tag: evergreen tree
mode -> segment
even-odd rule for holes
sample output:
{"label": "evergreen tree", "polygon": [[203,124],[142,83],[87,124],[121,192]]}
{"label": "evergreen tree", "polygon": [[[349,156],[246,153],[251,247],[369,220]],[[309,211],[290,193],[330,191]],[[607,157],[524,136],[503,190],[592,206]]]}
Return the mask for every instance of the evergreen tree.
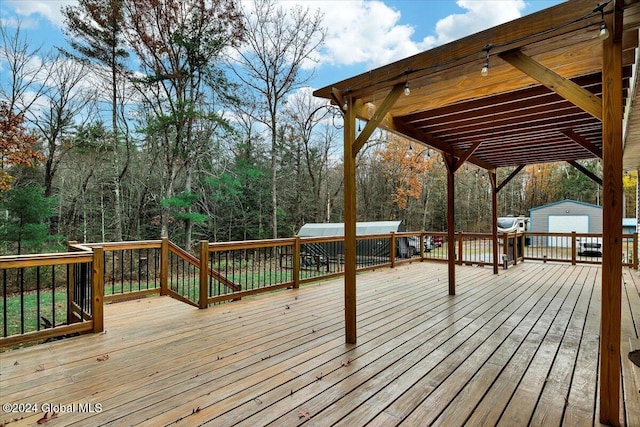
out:
{"label": "evergreen tree", "polygon": [[[25,249],[35,253],[40,252],[46,242],[55,238],[49,234],[47,220],[55,215],[54,207],[56,203],[54,198],[44,196],[43,187],[32,185],[21,187],[16,187],[6,193],[6,197],[2,201],[3,207],[6,211],[5,216],[0,222],[0,240],[17,246],[17,253],[21,254]],[[8,247],[10,253],[14,248]]]}

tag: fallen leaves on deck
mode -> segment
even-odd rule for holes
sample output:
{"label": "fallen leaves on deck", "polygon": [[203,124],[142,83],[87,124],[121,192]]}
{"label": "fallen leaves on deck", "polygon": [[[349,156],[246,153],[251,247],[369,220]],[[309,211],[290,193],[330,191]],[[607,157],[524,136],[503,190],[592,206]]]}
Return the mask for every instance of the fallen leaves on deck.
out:
{"label": "fallen leaves on deck", "polygon": [[305,409],[300,409],[298,412],[298,418],[301,419],[303,418],[306,419],[310,418],[310,416],[309,412]]}
{"label": "fallen leaves on deck", "polygon": [[43,417],[37,420],[37,424],[44,424],[52,420],[53,419],[57,418],[58,414],[56,412],[52,412],[50,418],[48,411]]}
{"label": "fallen leaves on deck", "polygon": [[104,354],[100,356],[97,359],[97,361],[101,362],[104,361],[109,360],[109,356],[108,354]]}

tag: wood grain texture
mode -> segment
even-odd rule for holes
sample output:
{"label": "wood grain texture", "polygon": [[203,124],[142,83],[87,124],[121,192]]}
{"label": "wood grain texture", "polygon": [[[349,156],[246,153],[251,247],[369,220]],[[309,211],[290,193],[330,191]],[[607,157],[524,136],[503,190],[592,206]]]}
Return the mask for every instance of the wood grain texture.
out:
{"label": "wood grain texture", "polygon": [[[313,425],[514,425],[515,420],[534,425],[598,426],[598,345],[602,267],[590,265],[546,264],[527,261],[494,276],[491,268],[457,266],[456,297],[447,295],[448,267],[443,263],[421,262],[359,274],[357,293],[358,345],[344,344],[344,307],[342,278],[252,297],[202,311],[165,296],[105,305],[105,332],[0,353],[0,386],[2,402],[102,403],[102,413],[61,413],[53,425],[210,425],[215,426],[298,425],[309,421]],[[623,270],[622,350],[637,344],[640,317],[640,278],[636,271]],[[623,400],[620,423],[633,426],[640,418],[637,390],[640,374],[622,360]],[[43,414],[21,414],[25,417],[9,426],[34,425]],[[16,418],[2,412],[0,423]]]}

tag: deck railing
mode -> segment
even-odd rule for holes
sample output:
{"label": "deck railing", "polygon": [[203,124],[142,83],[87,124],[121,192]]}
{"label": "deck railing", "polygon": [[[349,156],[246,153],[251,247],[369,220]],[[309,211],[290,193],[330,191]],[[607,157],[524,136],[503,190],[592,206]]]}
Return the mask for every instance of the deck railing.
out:
{"label": "deck railing", "polygon": [[86,332],[100,332],[103,328],[103,296],[102,280],[103,254],[101,246],[89,251],[74,251],[66,253],[35,255],[24,255],[12,257],[0,257],[0,277],[2,293],[2,315],[0,321],[2,332],[1,346],[8,346],[28,341],[43,340]]}
{"label": "deck railing", "polygon": [[[103,330],[102,303],[145,297],[151,295],[168,295],[193,306],[200,308],[258,293],[284,288],[297,288],[303,283],[322,280],[344,274],[344,238],[337,236],[214,243],[200,242],[198,256],[188,253],[167,239],[148,241],[107,243],[81,245],[71,241],[68,253],[0,257],[0,280],[2,304],[0,348],[28,341],[51,339],[85,332],[98,332]],[[503,268],[527,260],[598,264],[603,260],[597,246],[601,241],[601,235],[570,233],[527,233],[499,235],[497,264]],[[446,262],[448,258],[447,232],[404,232],[356,237],[356,259],[358,271],[396,266],[403,263],[426,261]],[[456,233],[455,258],[457,264],[493,265],[493,238],[489,233]],[[638,269],[638,233],[623,235],[623,265]],[[419,249],[408,251],[409,239],[420,242]]]}

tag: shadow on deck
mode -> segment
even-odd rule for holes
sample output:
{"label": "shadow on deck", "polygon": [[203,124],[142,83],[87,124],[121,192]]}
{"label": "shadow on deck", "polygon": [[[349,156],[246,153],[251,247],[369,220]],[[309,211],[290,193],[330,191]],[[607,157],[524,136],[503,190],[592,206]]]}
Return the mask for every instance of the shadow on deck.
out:
{"label": "shadow on deck", "polygon": [[[358,345],[344,344],[343,278],[250,298],[201,311],[166,297],[156,297],[105,306],[105,333],[67,339],[0,354],[0,384],[2,403],[37,405],[36,413],[1,413],[0,422],[10,425],[35,425],[48,409],[58,412],[51,425],[163,425],[177,423],[187,425],[294,425],[309,422],[313,425],[552,425],[597,425],[598,360],[601,266],[529,263],[493,275],[490,268],[457,266],[457,296],[447,296],[447,265],[422,262],[358,275]],[[623,365],[622,424],[640,426],[640,369],[632,367],[626,356],[631,349],[640,347],[640,278],[634,270],[624,270],[622,345]]]}

